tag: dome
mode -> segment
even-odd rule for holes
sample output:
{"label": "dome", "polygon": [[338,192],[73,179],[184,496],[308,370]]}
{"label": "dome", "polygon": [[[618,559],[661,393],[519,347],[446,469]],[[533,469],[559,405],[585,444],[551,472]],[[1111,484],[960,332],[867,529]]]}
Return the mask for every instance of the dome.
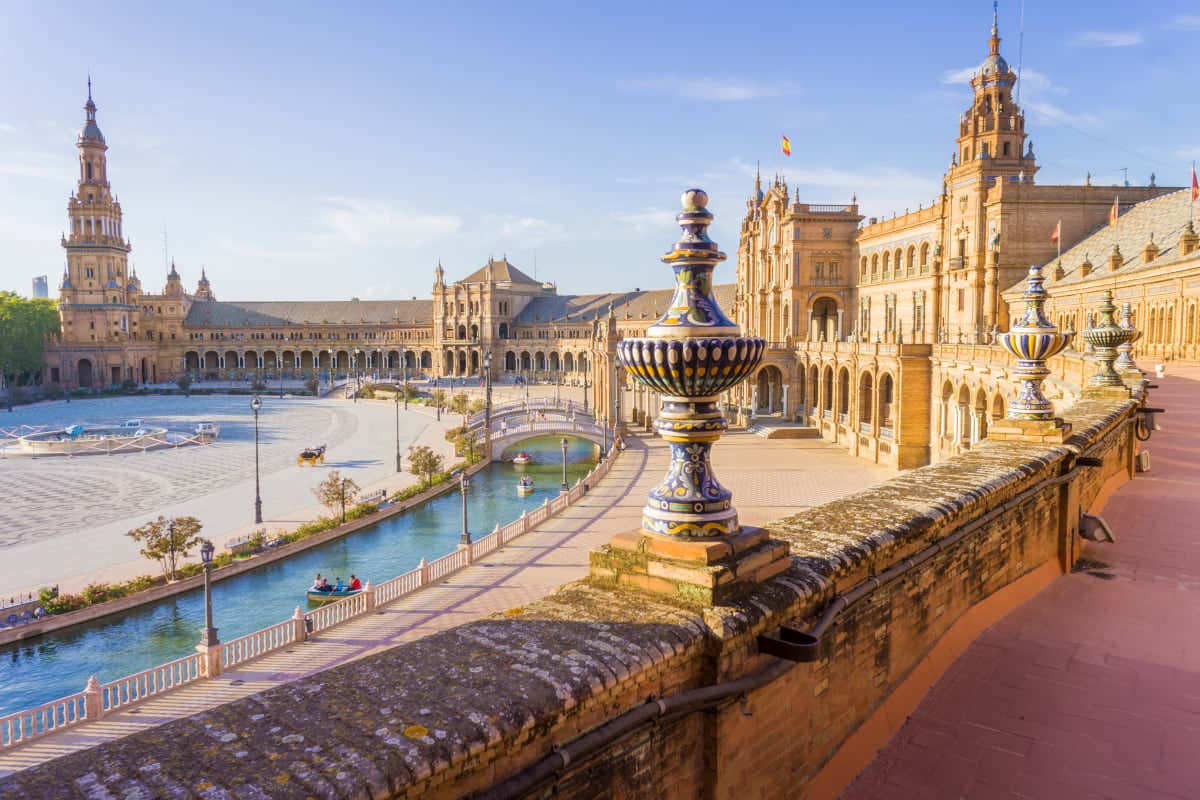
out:
{"label": "dome", "polygon": [[983,62],[980,66],[978,73],[981,77],[986,78],[997,75],[1006,74],[1010,72],[1009,66],[1003,57],[998,54],[990,54]]}
{"label": "dome", "polygon": [[104,138],[97,124],[93,121],[88,121],[85,125],[80,135],[81,141],[92,141],[100,143],[105,143]]}

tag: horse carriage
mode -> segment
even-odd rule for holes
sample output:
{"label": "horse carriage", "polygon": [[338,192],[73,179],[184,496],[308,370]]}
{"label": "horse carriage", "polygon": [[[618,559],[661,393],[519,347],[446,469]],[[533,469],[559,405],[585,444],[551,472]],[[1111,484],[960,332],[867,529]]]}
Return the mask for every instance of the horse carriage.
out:
{"label": "horse carriage", "polygon": [[324,463],[325,457],[326,445],[304,448],[300,453],[297,460],[297,464],[301,466],[305,465],[314,466],[319,463]]}

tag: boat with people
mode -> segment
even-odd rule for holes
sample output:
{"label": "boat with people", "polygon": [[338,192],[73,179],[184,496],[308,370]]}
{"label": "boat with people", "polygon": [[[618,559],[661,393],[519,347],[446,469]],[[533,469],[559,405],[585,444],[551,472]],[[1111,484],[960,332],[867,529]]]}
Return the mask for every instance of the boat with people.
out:
{"label": "boat with people", "polygon": [[512,463],[517,466],[524,466],[532,463],[533,461],[532,457],[527,451],[521,451],[512,459]]}
{"label": "boat with people", "polygon": [[297,464],[314,466],[318,463],[324,463],[325,459],[326,445],[323,444],[318,446],[308,447],[302,450],[298,456],[297,460]]}
{"label": "boat with people", "polygon": [[359,594],[363,591],[361,582],[354,574],[348,583],[343,581],[340,577],[333,583],[318,573],[313,583],[306,592],[306,597],[310,602],[321,603],[329,603]]}
{"label": "boat with people", "polygon": [[213,439],[217,438],[220,432],[220,428],[216,423],[209,421],[197,422],[193,429],[194,433],[198,436],[204,436]]}
{"label": "boat with people", "polygon": [[525,496],[533,493],[535,487],[533,479],[529,476],[523,476],[519,481],[517,487],[517,494],[520,496]]}

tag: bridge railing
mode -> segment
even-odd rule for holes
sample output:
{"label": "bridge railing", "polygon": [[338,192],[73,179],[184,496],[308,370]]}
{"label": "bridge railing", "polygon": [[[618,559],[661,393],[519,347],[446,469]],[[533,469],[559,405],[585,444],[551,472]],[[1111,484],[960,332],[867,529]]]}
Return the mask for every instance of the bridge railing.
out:
{"label": "bridge railing", "polygon": [[[491,413],[493,419],[501,416],[533,410],[557,410],[566,413],[591,414],[590,410],[584,408],[583,404],[568,399],[540,398],[531,398],[527,401],[523,400],[511,401],[499,404],[493,404]],[[486,417],[486,411],[479,411],[469,417],[468,421],[469,427],[477,427],[483,424]]]}
{"label": "bridge railing", "polygon": [[[607,475],[620,451],[614,444],[601,462],[571,488],[504,526],[497,525],[492,532],[437,559],[424,561],[415,569],[374,586],[368,582],[365,591],[303,614],[298,607],[293,617],[214,647],[219,651],[206,668],[208,655],[197,653],[103,684],[91,677],[84,690],[32,708],[0,716],[0,751],[62,729],[100,718],[113,711],[119,710],[207,677],[216,677],[224,670],[286,648],[315,634],[360,617],[443,579],[528,532],[552,516],[584,498],[588,490]],[[591,423],[575,423],[580,428],[599,434],[602,427]],[[554,426],[550,422],[533,424],[537,426]]]}

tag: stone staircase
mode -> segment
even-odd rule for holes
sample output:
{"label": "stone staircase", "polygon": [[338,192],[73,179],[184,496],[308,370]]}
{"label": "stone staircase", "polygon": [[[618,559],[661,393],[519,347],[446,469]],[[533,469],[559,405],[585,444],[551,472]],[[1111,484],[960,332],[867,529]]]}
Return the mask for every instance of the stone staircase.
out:
{"label": "stone staircase", "polygon": [[747,431],[766,439],[800,439],[819,438],[819,432],[817,428],[795,422],[779,419],[757,418],[747,427]]}

